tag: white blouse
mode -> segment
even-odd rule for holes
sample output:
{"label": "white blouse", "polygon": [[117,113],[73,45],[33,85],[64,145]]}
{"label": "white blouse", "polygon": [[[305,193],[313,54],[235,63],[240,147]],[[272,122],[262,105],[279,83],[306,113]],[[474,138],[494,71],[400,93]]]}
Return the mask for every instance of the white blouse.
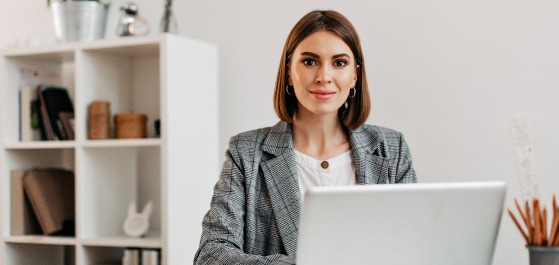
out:
{"label": "white blouse", "polygon": [[295,154],[297,173],[302,200],[306,191],[310,188],[316,186],[332,186],[355,185],[356,181],[355,168],[350,150],[327,160],[321,161],[295,150]]}

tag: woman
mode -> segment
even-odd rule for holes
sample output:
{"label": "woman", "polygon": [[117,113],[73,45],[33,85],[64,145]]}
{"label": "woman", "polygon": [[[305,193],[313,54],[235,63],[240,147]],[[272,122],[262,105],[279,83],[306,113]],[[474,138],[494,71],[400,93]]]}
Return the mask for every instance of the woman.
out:
{"label": "woman", "polygon": [[305,190],[313,186],[393,183],[416,182],[410,152],[400,132],[376,126],[363,125],[369,114],[370,102],[365,71],[365,65],[358,35],[349,21],[342,15],[334,11],[313,11],[303,17],[290,32],[284,48],[277,76],[274,98],[275,109],[281,121],[274,126],[239,134],[231,139],[220,178],[215,187],[211,207],[203,221],[203,232],[199,249],[195,258],[195,264],[294,264],[297,249],[300,206]]}

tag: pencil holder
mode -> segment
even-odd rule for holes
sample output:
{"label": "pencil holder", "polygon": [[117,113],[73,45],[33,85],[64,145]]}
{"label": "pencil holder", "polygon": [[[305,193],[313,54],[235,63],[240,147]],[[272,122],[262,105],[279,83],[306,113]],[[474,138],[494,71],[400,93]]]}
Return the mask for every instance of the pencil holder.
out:
{"label": "pencil holder", "polygon": [[114,120],[115,124],[115,136],[117,139],[134,138],[146,138],[147,132],[146,124],[147,120],[147,116],[145,114],[131,113],[124,114],[115,114]]}
{"label": "pencil holder", "polygon": [[529,251],[529,255],[530,265],[559,265],[559,247],[549,247],[531,246],[527,246]]}

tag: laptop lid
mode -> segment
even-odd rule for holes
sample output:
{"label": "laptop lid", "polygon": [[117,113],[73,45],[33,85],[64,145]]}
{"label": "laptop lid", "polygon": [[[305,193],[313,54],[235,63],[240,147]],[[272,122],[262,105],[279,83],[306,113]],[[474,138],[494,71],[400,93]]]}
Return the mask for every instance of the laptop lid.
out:
{"label": "laptop lid", "polygon": [[297,265],[340,265],[364,265],[368,264],[383,265],[443,265],[462,264],[491,265],[506,192],[506,184],[502,182],[470,182],[468,183],[438,183],[317,187],[306,192],[303,204],[300,227],[297,260]]}

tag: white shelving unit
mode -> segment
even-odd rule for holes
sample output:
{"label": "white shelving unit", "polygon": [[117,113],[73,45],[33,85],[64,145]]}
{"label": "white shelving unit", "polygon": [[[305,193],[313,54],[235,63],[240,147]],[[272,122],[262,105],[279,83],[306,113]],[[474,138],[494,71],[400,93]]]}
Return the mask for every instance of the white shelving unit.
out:
{"label": "white shelving unit", "polygon": [[[4,50],[0,54],[0,195],[0,264],[64,264],[95,265],[110,261],[120,261],[126,247],[161,248],[162,264],[186,264],[191,263],[200,238],[202,216],[208,210],[213,187],[219,173],[218,134],[217,49],[214,45],[174,35],[146,36],[81,43],[71,43],[23,49]],[[10,234],[10,170],[32,167],[60,167],[73,170],[75,174],[76,222],[76,237],[63,237],[32,235],[16,236]],[[19,142],[18,69],[23,66],[47,65],[61,70],[64,86],[68,88],[75,107],[75,141],[43,141]],[[99,99],[110,101],[112,114],[133,111],[148,114],[148,139],[125,139],[87,140],[87,108],[91,102]],[[126,237],[122,228],[129,204],[133,200],[137,202],[139,212],[148,201],[155,203],[150,220],[150,231],[145,238]],[[156,119],[161,119],[161,136],[156,138],[153,124]]]}

